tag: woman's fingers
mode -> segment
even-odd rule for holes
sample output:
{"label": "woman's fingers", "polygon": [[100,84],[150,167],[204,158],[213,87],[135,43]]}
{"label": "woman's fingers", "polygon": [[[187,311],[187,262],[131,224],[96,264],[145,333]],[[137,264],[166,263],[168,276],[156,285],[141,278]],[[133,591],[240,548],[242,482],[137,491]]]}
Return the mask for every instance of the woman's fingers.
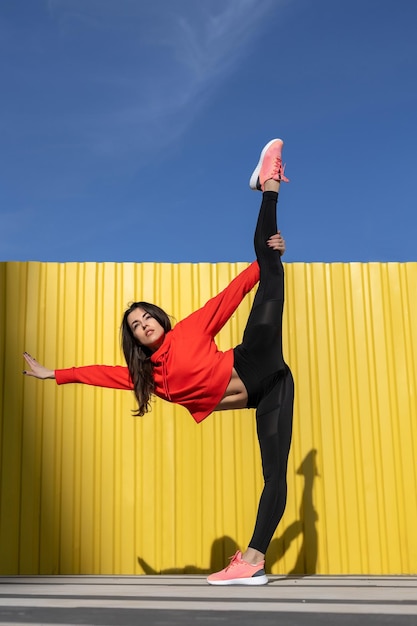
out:
{"label": "woman's fingers", "polygon": [[273,249],[278,251],[282,254],[285,252],[286,248],[285,240],[283,238],[280,233],[279,231],[278,233],[273,235],[268,239],[267,244],[267,245]]}
{"label": "woman's fingers", "polygon": [[36,363],[36,361],[29,353],[25,352],[23,354],[24,359],[31,369],[22,371],[24,374],[30,376],[34,376],[34,372],[33,372],[32,368]]}
{"label": "woman's fingers", "polygon": [[24,351],[23,356],[30,369],[23,370],[23,374],[41,379],[53,378],[54,371],[48,369],[42,365],[33,357],[28,353]]}

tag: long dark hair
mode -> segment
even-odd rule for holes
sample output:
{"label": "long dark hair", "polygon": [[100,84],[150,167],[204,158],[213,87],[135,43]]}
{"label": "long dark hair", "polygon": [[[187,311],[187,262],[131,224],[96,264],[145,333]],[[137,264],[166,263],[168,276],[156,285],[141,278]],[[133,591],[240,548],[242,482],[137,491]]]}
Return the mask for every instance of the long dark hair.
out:
{"label": "long dark hair", "polygon": [[171,322],[167,314],[159,307],[153,304],[145,302],[133,302],[125,312],[122,320],[121,331],[121,342],[124,355],[134,388],[134,393],[138,403],[138,409],[132,413],[136,416],[142,416],[150,410],[150,401],[154,389],[153,366],[150,358],[152,353],[147,347],[141,345],[134,336],[130,327],[127,321],[129,314],[138,308],[142,309],[152,317],[161,325],[165,332],[171,331]]}

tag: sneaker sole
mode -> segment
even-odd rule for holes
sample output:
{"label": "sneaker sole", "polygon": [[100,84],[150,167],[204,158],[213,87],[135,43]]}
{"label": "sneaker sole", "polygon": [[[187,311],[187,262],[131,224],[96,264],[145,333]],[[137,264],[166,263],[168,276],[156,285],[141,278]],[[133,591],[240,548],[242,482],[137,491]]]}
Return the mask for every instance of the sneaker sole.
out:
{"label": "sneaker sole", "polygon": [[232,579],[226,580],[211,581],[207,580],[208,583],[212,585],[238,585],[255,586],[259,586],[264,585],[268,583],[268,579],[266,575],[259,576],[253,576],[249,578]]}
{"label": "sneaker sole", "polygon": [[266,144],[261,153],[259,161],[256,167],[251,176],[249,184],[250,188],[256,191],[260,189],[257,184],[258,182],[259,174],[265,154],[266,152],[272,144],[278,141],[281,143],[281,148],[284,144],[283,140],[278,138],[272,140]]}

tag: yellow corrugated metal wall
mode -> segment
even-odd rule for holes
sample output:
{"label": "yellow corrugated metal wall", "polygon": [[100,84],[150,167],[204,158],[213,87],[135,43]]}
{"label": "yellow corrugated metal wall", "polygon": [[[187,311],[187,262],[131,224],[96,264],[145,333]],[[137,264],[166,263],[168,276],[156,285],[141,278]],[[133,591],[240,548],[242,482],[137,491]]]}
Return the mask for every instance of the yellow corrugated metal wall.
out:
{"label": "yellow corrugated metal wall", "polygon": [[[5,574],[140,574],[154,571],[199,573],[223,567],[238,545],[244,548],[251,535],[262,481],[253,410],[217,413],[198,426],[183,409],[156,400],[152,413],[142,418],[131,418],[132,393],[74,385],[59,387],[52,381],[39,381],[21,376],[25,348],[50,368],[95,363],[122,363],[118,334],[121,315],[129,301],[142,299],[156,302],[179,320],[225,286],[247,264],[83,264],[1,263],[0,268],[0,364],[1,416],[0,573]],[[286,512],[268,553],[267,568],[275,574],[332,573],[378,574],[417,573],[417,400],[417,263],[323,264],[286,264],[287,296],[284,325],[285,354],[296,381],[294,437],[288,472],[289,495]],[[249,295],[218,337],[222,349],[238,343],[252,302]]]}

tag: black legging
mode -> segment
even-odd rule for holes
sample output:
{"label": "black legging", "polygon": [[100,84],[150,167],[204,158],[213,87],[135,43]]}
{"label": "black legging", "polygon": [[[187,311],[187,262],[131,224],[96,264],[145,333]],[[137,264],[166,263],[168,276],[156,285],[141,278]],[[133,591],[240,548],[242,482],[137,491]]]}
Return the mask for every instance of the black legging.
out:
{"label": "black legging", "polygon": [[284,272],[279,252],[268,247],[266,243],[269,237],[277,232],[276,208],[278,197],[277,192],[268,191],[264,193],[254,237],[255,250],[260,269],[260,282],[243,336],[242,343],[234,349],[234,366],[248,392],[248,408],[256,408],[257,432],[260,446],[264,479],[265,483],[259,504],[255,528],[249,546],[265,553],[285,509],[287,493],[286,473],[291,440],[294,393],[294,385],[291,372],[284,361],[282,351],[282,319],[284,300]]}

